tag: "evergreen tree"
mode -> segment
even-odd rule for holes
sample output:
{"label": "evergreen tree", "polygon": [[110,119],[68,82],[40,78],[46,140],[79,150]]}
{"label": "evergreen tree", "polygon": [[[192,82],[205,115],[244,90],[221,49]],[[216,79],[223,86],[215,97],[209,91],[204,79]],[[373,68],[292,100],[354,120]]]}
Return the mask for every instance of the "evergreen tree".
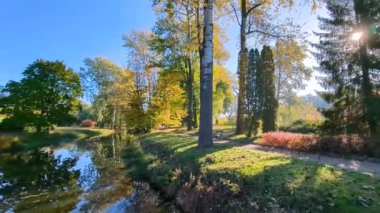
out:
{"label": "evergreen tree", "polygon": [[263,74],[263,87],[264,85],[263,93],[264,97],[263,102],[263,132],[275,131],[276,127],[276,117],[278,105],[278,100],[276,99],[275,86],[275,75],[274,77],[275,68],[273,56],[273,53],[270,47],[264,45],[261,55],[262,70]]}
{"label": "evergreen tree", "polygon": [[263,105],[263,99],[264,101],[263,94],[264,90],[263,89],[263,75],[261,67],[261,60],[259,51],[256,49],[251,49],[249,53],[249,63],[246,89],[247,87],[246,96],[247,108],[250,118],[250,122],[247,135],[249,138],[252,134],[256,134],[259,127],[259,121],[262,117]]}
{"label": "evergreen tree", "polygon": [[[357,133],[376,132],[377,125],[379,118],[379,102],[373,90],[379,86],[373,83],[379,76],[379,66],[376,65],[378,50],[372,49],[368,51],[368,40],[362,39],[356,42],[351,40],[352,34],[359,29],[364,30],[363,25],[369,26],[370,22],[375,22],[367,17],[375,17],[372,10],[359,10],[363,7],[364,1],[340,0],[327,1],[327,8],[330,14],[330,18],[319,18],[321,33],[316,33],[320,38],[320,42],[314,45],[318,51],[316,55],[319,62],[321,71],[325,74],[322,84],[327,91],[320,94],[333,107],[321,111],[326,118],[323,128],[327,133]],[[368,0],[366,8],[374,9],[377,6],[369,7],[372,1]]]}

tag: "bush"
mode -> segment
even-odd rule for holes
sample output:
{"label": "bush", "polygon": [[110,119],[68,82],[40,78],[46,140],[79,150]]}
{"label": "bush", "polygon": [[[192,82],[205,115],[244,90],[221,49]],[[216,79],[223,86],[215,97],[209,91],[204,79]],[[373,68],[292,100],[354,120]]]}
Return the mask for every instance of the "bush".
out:
{"label": "bush", "polygon": [[318,121],[317,121],[298,120],[287,126],[283,126],[279,128],[279,130],[284,132],[303,133],[308,134],[312,133],[315,134],[319,132],[320,126],[320,122]]}
{"label": "bush", "polygon": [[269,132],[271,133],[267,133],[263,134],[260,144],[278,147],[286,148],[295,150],[306,151],[310,151],[315,150],[317,142],[318,142],[318,137],[313,135],[297,134],[293,133],[281,132]]}
{"label": "bush", "polygon": [[367,155],[373,157],[380,157],[380,143],[373,139],[369,140],[362,137],[358,135],[349,135],[327,136],[321,136],[302,134],[291,133],[281,132],[264,133],[259,143],[265,145],[284,148],[300,151],[324,152],[328,153],[349,154],[356,154]]}
{"label": "bush", "polygon": [[319,151],[325,152],[329,152],[345,154],[351,154],[364,153],[365,139],[357,135],[340,135],[338,136],[327,136],[321,137],[318,144],[319,146]]}
{"label": "bush", "polygon": [[87,120],[83,120],[80,125],[80,127],[84,128],[88,127],[86,128],[94,128],[96,126],[96,122],[89,119],[85,119]]}

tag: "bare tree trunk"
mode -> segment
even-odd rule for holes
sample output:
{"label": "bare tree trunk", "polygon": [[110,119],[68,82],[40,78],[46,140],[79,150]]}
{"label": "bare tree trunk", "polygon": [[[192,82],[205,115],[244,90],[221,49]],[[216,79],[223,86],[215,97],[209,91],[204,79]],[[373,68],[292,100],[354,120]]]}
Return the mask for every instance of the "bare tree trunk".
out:
{"label": "bare tree trunk", "polygon": [[207,148],[213,146],[212,129],[212,104],[213,82],[213,8],[214,0],[206,0],[204,8],[204,31],[202,53],[201,61],[200,92],[200,125],[198,143],[198,148]]}
{"label": "bare tree trunk", "polygon": [[111,129],[114,129],[115,127],[116,113],[116,106],[114,106],[113,111],[113,115],[111,125]]}
{"label": "bare tree trunk", "polygon": [[248,70],[248,53],[246,41],[246,39],[247,15],[246,0],[241,0],[241,15],[240,38],[240,42],[239,65],[238,69],[239,79],[239,88],[238,101],[237,118],[235,134],[242,134],[244,130],[245,126],[244,110],[245,106],[246,92],[246,78]]}

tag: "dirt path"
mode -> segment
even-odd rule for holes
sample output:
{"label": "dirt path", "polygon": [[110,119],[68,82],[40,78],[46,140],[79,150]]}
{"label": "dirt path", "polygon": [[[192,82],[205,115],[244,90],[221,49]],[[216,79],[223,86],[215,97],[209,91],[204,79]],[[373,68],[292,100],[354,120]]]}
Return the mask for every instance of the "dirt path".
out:
{"label": "dirt path", "polygon": [[[241,147],[249,149],[254,149],[267,152],[276,153],[282,154],[287,156],[302,160],[315,162],[320,164],[327,165],[353,171],[364,173],[374,177],[380,178],[380,162],[375,162],[363,160],[357,160],[344,158],[337,156],[331,156],[302,152],[287,150],[276,148],[252,144],[246,144],[241,146]],[[226,140],[215,139],[215,143],[237,143],[232,141]]]}

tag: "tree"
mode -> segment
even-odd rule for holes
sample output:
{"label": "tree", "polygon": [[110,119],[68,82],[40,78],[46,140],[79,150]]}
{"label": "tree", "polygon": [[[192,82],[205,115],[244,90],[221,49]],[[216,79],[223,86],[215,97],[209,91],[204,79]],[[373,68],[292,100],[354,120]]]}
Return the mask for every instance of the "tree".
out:
{"label": "tree", "polygon": [[180,87],[180,83],[183,79],[182,73],[174,71],[166,71],[160,73],[155,93],[151,102],[152,109],[154,118],[154,124],[157,126],[164,126],[168,127],[173,126],[180,126],[182,120],[185,116],[186,113],[184,109],[185,96],[184,95],[185,91]]}
{"label": "tree", "polygon": [[300,89],[304,87],[304,81],[310,79],[312,72],[310,68],[305,67],[303,60],[307,58],[306,57],[307,46],[298,42],[293,39],[279,39],[276,43],[273,53],[274,53],[274,60],[276,69],[275,73],[276,91],[276,99],[282,103],[290,103],[289,100],[295,96],[294,89]]}
{"label": "tree", "polygon": [[278,104],[275,93],[275,85],[274,78],[275,67],[273,57],[273,53],[270,47],[264,45],[261,55],[261,59],[263,75],[264,98],[263,113],[263,132],[275,131],[276,127],[276,116],[277,112]]}
{"label": "tree", "polygon": [[249,66],[247,78],[247,84],[246,86],[247,90],[246,94],[247,108],[250,121],[247,136],[250,137],[252,136],[252,132],[256,135],[258,131],[259,125],[259,120],[261,120],[264,106],[264,84],[263,80],[264,80],[261,58],[259,51],[256,49],[251,49],[249,53]]}
{"label": "tree", "polygon": [[97,122],[102,126],[108,123],[111,128],[115,127],[116,113],[117,109],[116,105],[112,103],[111,99],[115,95],[114,91],[114,87],[117,80],[120,75],[124,72],[122,68],[115,64],[111,61],[100,57],[94,59],[86,58],[84,61],[85,67],[82,67],[80,73],[81,80],[86,96],[91,100],[96,113]]}
{"label": "tree", "polygon": [[79,109],[80,103],[79,98],[82,94],[81,86],[79,77],[72,69],[68,68],[60,61],[53,61],[37,60],[26,68],[23,74],[23,79],[19,82],[12,81],[8,82],[3,90],[8,96],[1,98],[1,107],[3,112],[9,116],[3,121],[3,125],[9,124],[15,128],[23,128],[27,126],[31,126],[36,128],[37,132],[41,132],[45,128],[50,128],[54,125],[58,125],[67,124],[75,121],[75,117],[73,116],[73,112]]}
{"label": "tree", "polygon": [[230,75],[226,69],[222,66],[220,65],[216,65],[214,66],[213,77],[213,115],[215,122],[216,125],[218,125],[218,119],[220,115],[229,111],[232,106],[234,99],[232,92],[232,84]]}
{"label": "tree", "polygon": [[200,98],[200,126],[199,131],[198,146],[201,148],[205,148],[213,146],[212,121],[212,104],[213,82],[213,12],[214,0],[206,0],[204,7],[204,19],[203,42],[201,60]]}
{"label": "tree", "polygon": [[[373,91],[380,86],[377,80],[379,76],[378,56],[379,50],[370,46],[365,38],[355,42],[350,39],[355,31],[359,29],[364,30],[365,26],[370,26],[371,22],[375,22],[379,19],[377,14],[380,10],[376,1],[364,1],[341,0],[337,1],[327,1],[327,8],[330,14],[330,18],[320,18],[320,26],[321,32],[315,34],[320,38],[319,43],[314,45],[317,50],[316,56],[320,64],[320,69],[325,75],[322,84],[328,90],[320,95],[332,106],[321,111],[326,118],[323,128],[326,132],[339,134],[344,133],[373,134],[377,132],[380,115],[380,107],[379,96]],[[371,8],[371,10],[361,10],[364,8]],[[367,50],[371,47],[371,51]]]}
{"label": "tree", "polygon": [[[153,4],[158,15],[158,20],[154,28],[154,36],[152,44],[152,49],[158,53],[159,57],[158,65],[164,70],[177,70],[183,73],[184,77],[184,81],[182,85],[187,94],[186,99],[187,116],[186,120],[188,131],[197,126],[197,110],[199,103],[199,82],[193,80],[199,74],[200,66],[200,60],[202,53],[202,40],[203,14],[200,10],[204,4],[204,0],[178,0],[174,1],[170,0],[153,0]],[[213,49],[214,59],[217,63],[221,63],[228,58],[228,54],[224,47],[224,42],[227,38],[222,29],[217,23],[214,23],[214,45]],[[215,5],[216,12],[221,11],[222,1],[218,1]]]}
{"label": "tree", "polygon": [[[245,114],[246,108],[246,84],[248,69],[248,60],[247,37],[254,35],[258,37],[271,38],[290,38],[299,35],[300,27],[295,25],[290,21],[283,22],[278,24],[275,23],[275,17],[272,13],[278,12],[280,8],[291,8],[294,4],[294,0],[267,1],[268,0],[232,0],[230,3],[232,11],[231,12],[236,16],[236,20],[240,28],[240,48],[238,65],[239,85],[237,120],[235,134],[242,134],[246,126],[245,122],[246,118]],[[312,0],[313,4],[313,9],[317,4],[317,0]]]}

